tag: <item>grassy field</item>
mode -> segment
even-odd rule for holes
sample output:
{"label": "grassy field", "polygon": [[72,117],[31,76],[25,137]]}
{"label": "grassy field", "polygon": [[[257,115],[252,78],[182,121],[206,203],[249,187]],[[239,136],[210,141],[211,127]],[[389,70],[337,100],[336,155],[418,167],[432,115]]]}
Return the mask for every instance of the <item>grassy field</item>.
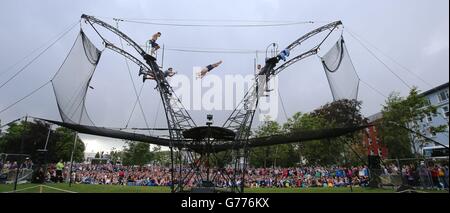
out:
{"label": "grassy field", "polygon": [[[48,184],[44,185],[32,184],[22,184],[17,186],[17,192],[24,193],[170,193],[170,187],[157,187],[135,186],[102,185],[73,184],[70,188],[68,184]],[[353,192],[348,188],[249,188],[244,191],[248,193],[389,193],[396,192],[392,189],[379,189],[361,188],[353,188]],[[0,184],[0,192],[13,192],[13,184]],[[444,192],[448,193],[448,191],[442,191],[428,190],[425,192]]]}

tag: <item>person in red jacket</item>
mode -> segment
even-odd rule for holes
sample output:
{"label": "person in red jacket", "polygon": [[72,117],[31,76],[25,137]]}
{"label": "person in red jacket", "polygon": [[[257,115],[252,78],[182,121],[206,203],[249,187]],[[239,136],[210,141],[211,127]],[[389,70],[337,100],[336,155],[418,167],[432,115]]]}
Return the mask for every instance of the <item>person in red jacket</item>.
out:
{"label": "person in red jacket", "polygon": [[438,188],[440,187],[438,178],[439,176],[439,170],[436,164],[432,169],[431,167],[431,171],[430,171],[432,179],[433,185],[434,186]]}

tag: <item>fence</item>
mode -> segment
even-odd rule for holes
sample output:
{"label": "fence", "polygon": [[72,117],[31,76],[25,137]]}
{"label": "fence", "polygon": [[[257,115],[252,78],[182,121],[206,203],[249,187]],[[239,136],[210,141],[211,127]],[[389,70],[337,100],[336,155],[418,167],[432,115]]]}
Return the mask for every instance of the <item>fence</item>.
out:
{"label": "fence", "polygon": [[424,189],[448,189],[449,184],[448,169],[449,162],[448,159],[424,158],[406,158],[404,159],[389,159],[383,160],[382,168],[384,173],[380,176],[381,184],[384,186],[398,187],[404,185]]}

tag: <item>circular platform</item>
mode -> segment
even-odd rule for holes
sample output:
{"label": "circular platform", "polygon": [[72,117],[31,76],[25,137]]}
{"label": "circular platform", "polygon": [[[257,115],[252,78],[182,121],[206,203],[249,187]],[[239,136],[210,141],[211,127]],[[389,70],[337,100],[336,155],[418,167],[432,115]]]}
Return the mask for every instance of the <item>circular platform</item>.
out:
{"label": "circular platform", "polygon": [[195,140],[202,140],[208,138],[219,140],[234,140],[235,136],[235,133],[231,130],[222,127],[212,126],[202,126],[198,127],[195,127],[184,131],[183,133],[183,137]]}

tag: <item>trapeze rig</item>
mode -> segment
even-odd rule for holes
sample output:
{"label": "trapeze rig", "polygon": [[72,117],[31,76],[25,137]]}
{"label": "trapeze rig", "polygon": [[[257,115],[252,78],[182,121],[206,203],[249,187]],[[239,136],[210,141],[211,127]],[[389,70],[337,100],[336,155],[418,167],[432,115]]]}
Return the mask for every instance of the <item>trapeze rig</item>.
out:
{"label": "trapeze rig", "polygon": [[[109,24],[94,17],[83,14],[81,18],[92,27],[102,40],[105,47],[122,55],[139,66],[139,75],[150,75],[155,76],[156,88],[159,93],[164,108],[169,134],[169,144],[171,163],[171,192],[178,192],[244,192],[245,178],[249,153],[249,148],[256,146],[250,143],[250,132],[261,93],[270,79],[291,65],[310,56],[317,54],[320,47],[333,31],[343,24],[340,20],[318,28],[304,35],[296,40],[279,52],[266,59],[264,65],[259,72],[253,85],[222,126],[212,126],[212,115],[207,115],[207,122],[205,126],[197,126],[188,112],[183,105],[162,73],[155,57],[148,54],[134,41],[124,33]],[[142,58],[140,59],[110,42],[96,29],[97,25],[115,34],[125,41],[129,46],[133,47]],[[289,59],[291,52],[305,41],[314,36],[325,31],[329,31],[326,37],[316,46]],[[219,189],[215,187],[219,181],[229,183],[226,188]],[[216,169],[211,168],[211,161],[216,162]],[[285,63],[277,66],[281,60]],[[222,155],[217,154],[224,151]],[[194,182],[194,186],[189,188]]]}

